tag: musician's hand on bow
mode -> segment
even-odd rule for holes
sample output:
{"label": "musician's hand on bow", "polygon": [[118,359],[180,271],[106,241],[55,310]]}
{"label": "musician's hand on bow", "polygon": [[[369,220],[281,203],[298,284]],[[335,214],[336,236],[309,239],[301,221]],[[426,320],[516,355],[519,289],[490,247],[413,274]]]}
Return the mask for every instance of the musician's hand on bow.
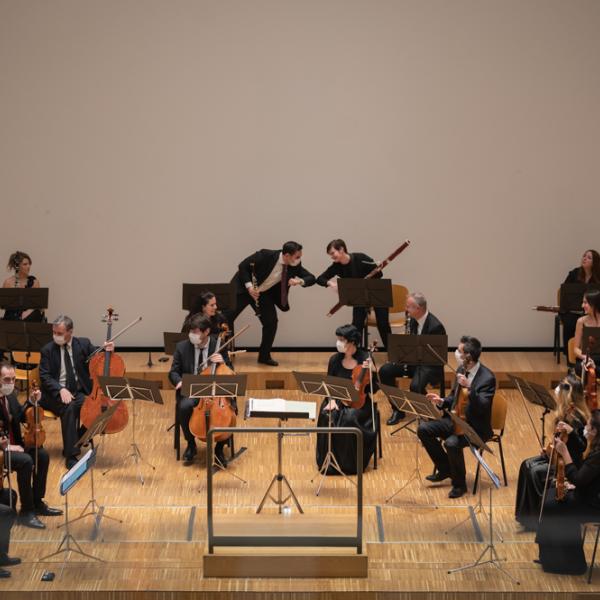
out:
{"label": "musician's hand on bow", "polygon": [[568,450],[566,445],[560,438],[556,437],[555,436],[554,445],[555,452],[559,453],[563,458],[567,458],[565,457],[569,455]]}
{"label": "musician's hand on bow", "polygon": [[304,281],[301,278],[295,277],[288,279],[288,286],[292,286],[303,285]]}
{"label": "musician's hand on bow", "polygon": [[461,374],[457,374],[457,381],[458,383],[461,387],[469,389],[470,387],[470,383],[468,379],[464,374],[460,373]]}
{"label": "musician's hand on bow", "polygon": [[8,448],[9,451],[14,452],[20,453],[24,452],[24,448],[22,446],[18,445],[13,445],[9,444],[7,448]]}
{"label": "musician's hand on bow", "polygon": [[330,412],[328,411],[338,410],[338,406],[335,400],[334,399],[330,399],[328,404],[322,410]]}
{"label": "musician's hand on bow", "polygon": [[437,406],[441,401],[442,400],[440,396],[438,394],[434,393],[427,393],[426,397],[431,403]]}
{"label": "musician's hand on bow", "polygon": [[573,427],[571,426],[567,423],[563,421],[559,421],[557,424],[556,429],[557,432],[562,433],[560,432],[565,432],[569,434],[573,431]]}
{"label": "musician's hand on bow", "polygon": [[367,359],[363,361],[362,366],[363,369],[370,370],[372,369],[372,363],[371,359]]}
{"label": "musician's hand on bow", "polygon": [[594,360],[590,357],[588,356],[586,360],[585,367],[586,368],[591,368],[595,369],[596,366]]}
{"label": "musician's hand on bow", "polygon": [[105,352],[114,352],[115,350],[115,346],[114,342],[110,342],[106,341],[103,345]]}
{"label": "musician's hand on bow", "polygon": [[62,403],[67,405],[69,404],[73,401],[74,397],[72,393],[66,388],[61,388],[60,393],[60,398]]}
{"label": "musician's hand on bow", "polygon": [[38,389],[30,391],[30,401],[33,405],[37,406],[37,405],[41,398],[41,391]]}
{"label": "musician's hand on bow", "polygon": [[220,353],[214,353],[214,354],[210,356],[209,361],[215,364],[224,363],[224,359]]}

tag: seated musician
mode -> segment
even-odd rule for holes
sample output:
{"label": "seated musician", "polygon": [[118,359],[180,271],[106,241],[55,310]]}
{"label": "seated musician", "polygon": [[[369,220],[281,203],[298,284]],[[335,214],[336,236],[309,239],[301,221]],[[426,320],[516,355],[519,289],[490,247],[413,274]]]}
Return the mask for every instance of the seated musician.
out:
{"label": "seated musician", "polygon": [[544,571],[565,574],[583,574],[587,568],[581,530],[581,524],[588,521],[597,522],[600,511],[600,410],[593,410],[585,429],[587,447],[580,466],[576,465],[567,445],[557,437],[554,441],[555,450],[564,462],[565,481],[569,482],[574,488],[566,485],[562,488],[560,476],[558,483],[552,483],[547,492],[535,541],[539,548],[539,561]]}
{"label": "seated musician", "polygon": [[[31,258],[27,253],[20,251],[15,251],[9,258],[7,269],[14,271],[14,275],[4,280],[3,285],[4,288],[39,288],[40,286],[38,279],[30,273],[32,262]],[[35,322],[45,321],[44,313],[38,309],[6,309],[3,319],[13,321],[21,320]]]}
{"label": "seated musician", "polygon": [[[580,266],[573,269],[569,272],[563,283],[567,284],[571,283],[594,284],[600,284],[600,255],[596,250],[588,249],[583,253]],[[568,357],[568,342],[575,334],[577,319],[577,315],[571,313],[561,314],[561,318],[563,325],[563,333],[564,355]]]}
{"label": "seated musician", "polygon": [[[450,395],[443,399],[438,395],[433,393],[427,394],[427,398],[439,408],[447,411],[455,409],[461,394],[461,388],[468,392],[468,403],[466,409],[465,420],[485,442],[492,437],[491,424],[491,409],[496,386],[496,379],[492,371],[480,363],[481,343],[476,337],[462,336],[458,348],[462,364],[458,369],[455,383]],[[438,420],[421,423],[418,428],[417,433],[436,468],[436,473],[425,478],[430,481],[439,482],[451,477],[452,487],[448,495],[449,498],[458,498],[466,493],[466,474],[463,449],[469,443],[464,435],[457,435],[454,430],[454,425],[448,413]],[[444,440],[443,448],[440,440]]]}
{"label": "seated musician", "polygon": [[600,291],[594,290],[585,293],[583,298],[582,307],[585,314],[577,320],[575,331],[574,351],[576,359],[576,371],[581,377],[582,369],[582,362],[586,361],[585,367],[595,368],[600,362],[600,340],[595,340],[594,345],[588,348],[589,353],[586,357],[583,352],[583,327],[600,327]]}
{"label": "seated musician", "polygon": [[[40,374],[42,393],[41,405],[60,417],[63,443],[63,453],[66,469],[71,468],[77,461],[77,457],[81,450],[75,445],[82,433],[78,425],[80,410],[86,396],[90,395],[92,388],[92,382],[89,374],[88,357],[97,349],[88,338],[73,336],[73,320],[65,315],[60,315],[53,321],[53,341],[45,345],[41,351]],[[102,345],[106,351],[114,352],[114,343],[106,342]]]}
{"label": "seated musician", "polygon": [[[363,472],[367,467],[375,450],[376,440],[376,432],[373,427],[372,401],[370,395],[370,386],[367,385],[364,405],[360,408],[352,408],[337,400],[326,398],[321,405],[317,425],[319,427],[328,427],[331,415],[331,427],[357,427],[363,432]],[[337,337],[336,344],[337,352],[330,357],[328,366],[327,375],[353,380],[353,370],[360,366],[370,369],[369,355],[366,351],[360,348],[361,332],[353,325],[348,324],[337,328],[335,333]],[[332,435],[332,450],[338,463],[344,474],[357,474],[356,455],[356,438],[352,435]],[[322,467],[328,448],[328,436],[324,434],[317,434],[316,456],[318,468]],[[326,474],[339,474],[330,468]]]}
{"label": "seated musician", "polygon": [[215,294],[209,291],[204,291],[194,301],[192,308],[186,317],[182,326],[181,333],[189,333],[190,327],[190,322],[194,315],[199,314],[203,315],[209,318],[211,322],[211,334],[217,334],[221,332],[221,328],[223,324],[227,323],[227,319],[218,309],[217,300]]}
{"label": "seated musician", "polygon": [[[193,410],[200,400],[196,398],[183,397],[181,391],[183,374],[198,374],[200,366],[205,363],[209,365],[224,363],[231,367],[227,350],[223,349],[220,353],[215,353],[218,341],[216,336],[211,334],[211,323],[208,317],[198,314],[190,320],[189,339],[179,342],[176,346],[169,375],[169,379],[175,388],[178,414],[178,419],[187,442],[187,447],[183,454],[183,458],[187,465],[191,464],[197,452],[195,437],[190,431],[189,424]],[[215,444],[215,455],[217,459],[223,466],[227,465],[223,449],[226,442],[221,440]],[[238,412],[233,399],[233,408]]]}
{"label": "seated musician", "polygon": [[38,515],[51,516],[57,516],[62,514],[62,510],[49,507],[44,501],[49,463],[49,454],[42,446],[37,449],[37,469],[36,465],[36,447],[27,447],[24,442],[21,430],[21,423],[25,421],[25,410],[39,401],[42,393],[38,390],[32,392],[32,398],[21,407],[14,392],[15,380],[15,368],[10,364],[3,361],[0,365],[0,430],[7,433],[8,443],[4,449],[5,467],[16,472],[21,506],[19,521],[22,525],[32,528],[44,529],[45,525],[38,519]]}
{"label": "seated musician", "polygon": [[[332,289],[337,292],[337,278],[365,278],[377,265],[370,256],[359,252],[348,253],[345,241],[341,239],[335,239],[328,243],[326,251],[333,262],[317,279],[317,284]],[[387,345],[387,338],[391,330],[389,322],[389,307],[379,307],[374,309],[378,329],[383,345]],[[362,307],[353,307],[352,324],[360,331],[364,331],[367,315],[367,309]],[[383,278],[383,273],[379,272],[374,278]]]}
{"label": "seated musician", "polygon": [[[553,421],[553,431],[559,433],[563,432],[568,435],[567,446],[576,466],[580,466],[583,460],[583,455],[587,444],[584,435],[585,426],[590,416],[590,412],[584,399],[581,381],[574,375],[570,374],[562,380],[554,391],[557,405]],[[548,474],[554,474],[554,468],[550,467],[547,449],[539,455],[523,460],[520,467],[516,498],[515,513],[516,520],[527,530],[537,530],[541,501]]]}
{"label": "seated musician", "polygon": [[[16,557],[11,557],[8,555],[10,539],[10,531],[16,519],[16,512],[14,508],[17,498],[16,492],[8,488],[2,486],[2,481],[0,481],[0,578],[7,578],[11,576],[11,572],[1,567],[17,565],[21,563],[21,559]],[[8,444],[8,438],[0,437],[0,458],[2,458],[2,451]],[[0,477],[2,475],[0,467]]]}
{"label": "seated musician", "polygon": [[[397,378],[402,376],[406,373],[411,378],[410,391],[425,395],[427,385],[438,385],[443,381],[444,373],[444,366],[409,366],[388,362],[381,367],[379,374],[382,383],[388,385],[395,386]],[[411,335],[445,335],[446,331],[442,323],[428,310],[426,297],[421,293],[415,292],[407,296],[406,309],[408,320],[406,326],[407,333]],[[405,417],[405,412],[397,410],[392,404],[392,416],[387,420],[387,425],[395,425]]]}

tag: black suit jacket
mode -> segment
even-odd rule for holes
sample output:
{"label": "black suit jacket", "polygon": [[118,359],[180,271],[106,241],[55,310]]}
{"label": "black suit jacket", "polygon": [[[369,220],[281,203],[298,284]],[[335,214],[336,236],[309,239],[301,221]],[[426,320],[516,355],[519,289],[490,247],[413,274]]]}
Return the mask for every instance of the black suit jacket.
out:
{"label": "black suit jacket", "polygon": [[[469,400],[466,411],[466,421],[470,424],[485,442],[492,437],[491,420],[491,412],[493,399],[496,388],[496,378],[492,371],[480,363],[480,366],[471,384],[469,395]],[[442,408],[449,410],[453,408],[457,400],[458,384],[456,380],[451,393],[442,401]],[[458,369],[458,373],[464,373],[464,367]]]}
{"label": "black suit jacket", "polygon": [[[20,423],[24,420],[24,416],[25,408],[29,405],[26,403],[25,405],[21,406],[15,393],[8,396],[9,411],[11,418],[10,424],[4,423],[4,413],[1,407],[0,410],[0,431],[8,431],[9,427],[12,433],[14,444],[24,447]],[[1,396],[0,398],[0,402],[4,402]]]}
{"label": "black suit jacket", "polygon": [[[427,318],[426,318],[420,335],[445,335],[446,331],[442,323],[429,311]],[[415,335],[417,334],[418,326],[416,319],[410,319],[409,330],[410,334]]]}
{"label": "black suit jacket", "polygon": [[[50,342],[41,349],[40,374],[42,393],[52,398],[59,399],[61,386],[59,382],[61,366],[61,347],[54,342]],[[88,338],[78,337],[73,337],[72,341],[73,367],[77,376],[78,381],[85,396],[89,395],[92,390],[92,382],[90,378],[87,358],[97,349]]]}
{"label": "black suit jacket", "polygon": [[[194,374],[195,347],[189,340],[183,340],[177,344],[175,350],[171,367],[169,374],[169,379],[174,387],[181,382],[184,374]],[[211,335],[209,339],[209,343],[208,356],[213,355],[217,347],[217,336]],[[220,353],[223,357],[225,363],[228,367],[232,368],[227,349],[223,349]],[[180,390],[177,390],[177,399],[181,398]]]}
{"label": "black suit jacket", "polygon": [[[254,263],[254,271],[258,286],[264,282],[275,266],[281,254],[281,250],[273,250],[263,249],[256,252],[242,261],[238,266],[238,271],[231,280],[235,285],[237,294],[247,294],[246,283],[252,283],[252,263]],[[304,287],[312,286],[316,281],[314,275],[304,268],[301,263],[297,266],[289,266],[287,271],[289,279],[297,277],[304,281]],[[282,307],[280,301],[279,286],[275,285],[265,293],[273,293],[273,298],[277,306],[282,310],[287,310],[290,306]]]}

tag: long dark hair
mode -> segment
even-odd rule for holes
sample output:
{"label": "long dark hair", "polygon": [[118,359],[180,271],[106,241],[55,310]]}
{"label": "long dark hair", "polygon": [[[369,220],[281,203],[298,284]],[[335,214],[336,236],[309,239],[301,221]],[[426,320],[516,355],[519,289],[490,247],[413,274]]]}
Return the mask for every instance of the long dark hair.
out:
{"label": "long dark hair", "polygon": [[592,411],[589,423],[589,427],[596,429],[596,434],[592,440],[588,442],[588,446],[584,454],[584,458],[595,452],[600,451],[600,410],[597,409]]}
{"label": "long dark hair", "polygon": [[26,253],[22,251],[17,251],[10,255],[7,267],[8,270],[13,270],[17,272],[21,263],[24,259],[28,259],[31,265],[32,264],[32,260],[30,256]]}
{"label": "long dark hair", "polygon": [[[590,279],[588,283],[600,283],[600,255],[597,250],[592,249],[588,249],[583,253],[584,255],[589,252],[592,256],[592,264],[591,275]],[[586,275],[584,269],[580,265],[578,273],[578,280],[581,282],[586,283]]]}
{"label": "long dark hair", "polygon": [[600,290],[591,290],[586,292],[585,292],[584,296],[589,305],[591,306],[595,316],[600,314]]}

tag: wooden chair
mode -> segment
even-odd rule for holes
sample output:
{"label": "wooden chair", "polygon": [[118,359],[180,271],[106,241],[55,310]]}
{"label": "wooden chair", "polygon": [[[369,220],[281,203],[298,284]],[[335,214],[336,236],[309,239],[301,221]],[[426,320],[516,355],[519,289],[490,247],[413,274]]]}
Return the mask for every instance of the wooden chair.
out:
{"label": "wooden chair", "polygon": [[[494,397],[492,405],[491,424],[493,435],[487,443],[493,442],[498,444],[501,462],[502,472],[505,486],[508,486],[505,462],[503,451],[502,440],[505,426],[507,411],[507,402],[503,393],[499,392]],[[478,462],[476,472],[473,490],[472,494],[476,493],[479,481],[480,470],[481,466]]]}
{"label": "wooden chair", "polygon": [[588,574],[587,583],[591,584],[592,577],[598,543],[600,535],[600,522],[588,522],[583,524],[583,544],[585,544],[585,540],[588,528],[595,528],[596,532],[594,546],[590,563]]}
{"label": "wooden chair", "polygon": [[[39,369],[39,364],[41,360],[41,354],[38,352],[30,352],[28,357],[27,352],[21,351],[13,351],[11,354],[11,362],[15,367],[15,371],[16,381],[20,384],[25,381],[25,390],[28,386],[28,382],[35,381],[40,382]],[[27,369],[16,366],[16,364],[26,365],[28,363],[31,368]]]}
{"label": "wooden chair", "polygon": [[[393,306],[389,308],[390,314],[390,327],[394,330],[405,326],[406,321],[405,316],[406,306],[406,302],[409,292],[405,286],[398,284],[392,284],[392,290]],[[368,327],[376,327],[376,321],[374,313],[370,311],[367,321]],[[401,316],[394,318],[391,316],[395,314]]]}
{"label": "wooden chair", "polygon": [[568,359],[569,363],[575,365],[577,360],[575,354],[575,338],[570,338],[568,342]]}

